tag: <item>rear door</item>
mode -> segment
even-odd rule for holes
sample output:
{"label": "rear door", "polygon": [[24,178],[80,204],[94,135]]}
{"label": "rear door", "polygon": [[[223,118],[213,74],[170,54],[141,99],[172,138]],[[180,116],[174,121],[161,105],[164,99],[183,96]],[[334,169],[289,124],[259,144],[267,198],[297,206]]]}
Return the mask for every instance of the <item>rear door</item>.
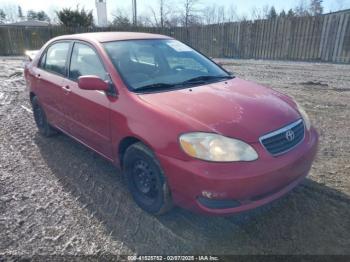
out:
{"label": "rear door", "polygon": [[71,43],[67,41],[65,42],[57,42],[50,45],[42,55],[35,73],[35,78],[36,92],[40,102],[41,102],[48,119],[51,124],[62,129],[66,129],[66,124],[64,110],[64,104],[65,96],[63,88],[65,79],[67,75],[67,62]]}
{"label": "rear door", "polygon": [[112,160],[112,150],[110,130],[110,98],[105,92],[101,91],[83,90],[78,87],[77,81],[80,76],[91,75],[95,75],[104,80],[108,80],[108,75],[99,56],[93,47],[83,42],[75,42],[72,49],[69,71],[69,78],[65,82],[65,87],[67,91],[65,112],[69,123],[69,133],[88,146],[101,153]]}

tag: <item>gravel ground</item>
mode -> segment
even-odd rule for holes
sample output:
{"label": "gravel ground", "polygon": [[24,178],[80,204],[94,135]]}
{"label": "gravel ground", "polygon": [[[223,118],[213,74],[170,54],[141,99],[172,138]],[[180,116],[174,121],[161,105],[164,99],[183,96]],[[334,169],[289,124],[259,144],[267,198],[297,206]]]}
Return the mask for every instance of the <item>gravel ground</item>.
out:
{"label": "gravel ground", "polygon": [[240,77],[267,85],[294,97],[305,107],[320,134],[320,149],[316,160],[308,178],[292,192],[283,198],[257,210],[231,217],[205,217],[177,208],[169,214],[158,218],[146,214],[135,205],[120,177],[120,172],[100,157],[64,135],[48,139],[39,136],[33,120],[22,74],[22,61],[17,58],[2,58],[0,63],[0,254],[26,255],[39,254],[160,254],[350,254],[350,95],[350,66],[344,65],[268,61],[234,60],[220,60],[227,68]]}

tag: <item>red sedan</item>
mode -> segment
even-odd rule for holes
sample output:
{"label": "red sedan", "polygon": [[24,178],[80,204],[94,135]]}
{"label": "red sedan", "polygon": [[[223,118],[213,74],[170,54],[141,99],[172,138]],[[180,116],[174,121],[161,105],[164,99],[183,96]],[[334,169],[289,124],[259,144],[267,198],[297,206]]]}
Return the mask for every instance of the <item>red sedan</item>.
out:
{"label": "red sedan", "polygon": [[208,214],[225,215],[255,208],[280,197],[300,183],[309,171],[316,152],[318,135],[304,110],[292,99],[271,89],[237,78],[203,55],[184,44],[167,36],[139,33],[127,33],[112,32],[81,34],[57,37],[48,42],[26,67],[25,74],[36,123],[41,134],[49,137],[60,131],[70,136],[109,160],[122,169],[132,196],[141,208],[153,214],[162,214],[175,205]]}

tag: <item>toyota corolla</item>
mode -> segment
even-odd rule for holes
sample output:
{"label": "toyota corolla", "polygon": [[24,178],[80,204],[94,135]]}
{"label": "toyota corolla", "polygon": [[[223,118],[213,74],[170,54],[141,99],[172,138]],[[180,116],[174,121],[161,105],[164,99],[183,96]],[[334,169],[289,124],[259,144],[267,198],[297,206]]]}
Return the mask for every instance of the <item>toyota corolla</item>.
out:
{"label": "toyota corolla", "polygon": [[120,167],[134,200],[142,209],[153,214],[161,214],[168,211],[175,205],[206,214],[227,215],[252,209],[270,202],[282,196],[299,184],[308,173],[316,153],[318,135],[302,107],[289,97],[266,87],[240,79],[192,48],[170,37],[144,33],[111,32],[70,35],[54,38],[45,45],[26,66],[25,75],[36,124],[40,133],[45,136],[51,136],[59,132],[65,133]]}

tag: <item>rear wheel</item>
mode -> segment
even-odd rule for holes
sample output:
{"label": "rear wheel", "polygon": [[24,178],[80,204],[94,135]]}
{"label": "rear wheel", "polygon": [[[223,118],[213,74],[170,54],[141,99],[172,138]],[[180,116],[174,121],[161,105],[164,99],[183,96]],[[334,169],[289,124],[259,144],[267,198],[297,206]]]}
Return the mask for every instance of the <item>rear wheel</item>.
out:
{"label": "rear wheel", "polygon": [[164,214],[172,208],[172,201],[169,188],[163,172],[156,158],[151,150],[143,144],[139,142],[130,146],[127,150],[124,157],[123,165],[126,178],[129,189],[135,201],[141,208],[150,213],[157,215]]}
{"label": "rear wheel", "polygon": [[33,110],[34,118],[38,129],[40,133],[41,134],[46,137],[49,137],[54,135],[58,133],[57,132],[48,122],[44,111],[40,105],[38,101],[37,97],[33,97],[31,101]]}

